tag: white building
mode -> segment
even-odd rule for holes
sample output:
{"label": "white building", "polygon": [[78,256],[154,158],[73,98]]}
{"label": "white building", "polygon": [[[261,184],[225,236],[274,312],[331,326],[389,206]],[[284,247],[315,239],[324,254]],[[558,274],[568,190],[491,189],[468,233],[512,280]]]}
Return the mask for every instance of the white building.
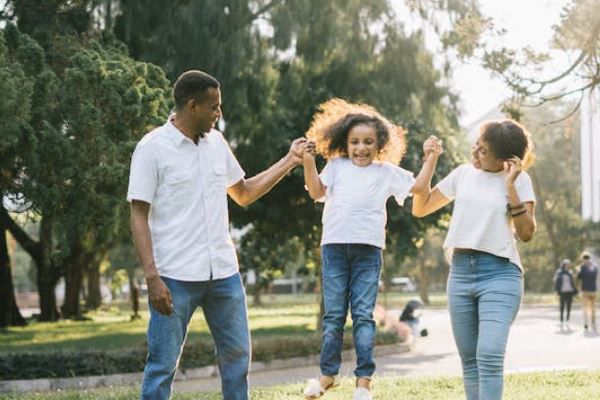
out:
{"label": "white building", "polygon": [[582,217],[587,220],[598,222],[600,221],[600,95],[597,91],[585,94],[581,106],[581,176],[582,198]]}

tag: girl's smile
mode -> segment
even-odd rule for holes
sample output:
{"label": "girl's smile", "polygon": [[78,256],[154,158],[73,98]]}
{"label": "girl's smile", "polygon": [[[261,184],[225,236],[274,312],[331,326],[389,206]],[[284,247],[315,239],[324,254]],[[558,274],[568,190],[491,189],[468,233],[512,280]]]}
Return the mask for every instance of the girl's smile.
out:
{"label": "girl's smile", "polygon": [[370,165],[378,153],[379,151],[376,132],[374,128],[365,124],[355,125],[348,133],[347,146],[348,158],[352,161],[354,165],[362,167]]}

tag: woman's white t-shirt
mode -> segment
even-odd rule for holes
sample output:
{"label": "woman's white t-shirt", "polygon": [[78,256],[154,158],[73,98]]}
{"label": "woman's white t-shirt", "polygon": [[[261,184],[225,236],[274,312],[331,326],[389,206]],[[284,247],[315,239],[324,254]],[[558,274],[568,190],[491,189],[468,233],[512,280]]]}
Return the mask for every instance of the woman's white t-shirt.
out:
{"label": "woman's white t-shirt", "polygon": [[[458,167],[438,183],[437,187],[444,196],[455,202],[449,229],[443,246],[450,258],[453,248],[472,249],[487,252],[497,256],[507,258],[513,263],[523,269],[517,247],[513,225],[507,209],[508,195],[505,182],[506,172],[488,172],[476,168],[471,164],[465,164]],[[515,180],[515,188],[521,202],[535,202],[535,196],[529,175],[525,172],[521,172]]]}
{"label": "woman's white t-shirt", "polygon": [[338,243],[356,243],[373,245],[381,248],[385,248],[386,203],[388,198],[393,195],[399,205],[403,205],[405,199],[409,194],[414,182],[413,173],[388,162],[373,162],[367,166],[362,167],[354,165],[350,159],[343,157],[338,157],[328,161],[320,176],[321,181],[327,188],[325,197],[318,200],[325,202],[322,220],[323,224],[323,235],[320,245]]}

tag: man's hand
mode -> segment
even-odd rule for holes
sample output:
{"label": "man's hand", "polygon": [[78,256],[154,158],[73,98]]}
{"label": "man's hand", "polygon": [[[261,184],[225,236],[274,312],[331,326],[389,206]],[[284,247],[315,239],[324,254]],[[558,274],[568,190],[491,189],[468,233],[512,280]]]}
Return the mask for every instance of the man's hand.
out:
{"label": "man's hand", "polygon": [[291,156],[296,165],[298,165],[302,163],[303,159],[304,147],[305,142],[306,143],[307,139],[303,137],[294,140],[292,143],[288,154]]}
{"label": "man's hand", "polygon": [[171,295],[169,290],[165,284],[157,274],[146,278],[148,290],[149,301],[153,308],[154,308],[161,314],[166,315],[170,315],[173,311],[173,307]]}

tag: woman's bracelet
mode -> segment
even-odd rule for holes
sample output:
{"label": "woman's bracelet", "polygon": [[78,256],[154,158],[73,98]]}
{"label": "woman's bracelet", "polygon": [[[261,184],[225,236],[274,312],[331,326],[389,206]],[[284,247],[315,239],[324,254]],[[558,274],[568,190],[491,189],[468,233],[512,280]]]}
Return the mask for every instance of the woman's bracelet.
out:
{"label": "woman's bracelet", "polygon": [[514,206],[511,206],[510,202],[509,204],[508,202],[506,206],[508,211],[510,212],[521,209],[525,207],[525,204],[521,202]]}
{"label": "woman's bracelet", "polygon": [[520,211],[519,211],[515,213],[511,213],[511,215],[513,218],[524,214],[528,211],[525,209]]}

